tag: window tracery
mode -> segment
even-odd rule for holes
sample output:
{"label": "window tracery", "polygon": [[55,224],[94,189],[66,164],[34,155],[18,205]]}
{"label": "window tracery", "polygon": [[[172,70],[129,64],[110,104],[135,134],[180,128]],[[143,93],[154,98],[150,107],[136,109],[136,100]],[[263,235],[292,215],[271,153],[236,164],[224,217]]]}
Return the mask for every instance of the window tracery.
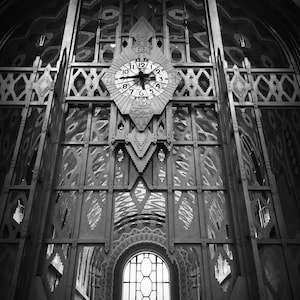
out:
{"label": "window tracery", "polygon": [[129,259],[125,266],[123,271],[122,290],[122,300],[135,300],[139,299],[144,300],[170,300],[170,276],[168,267],[161,257],[160,257],[154,253],[148,252],[140,252]]}

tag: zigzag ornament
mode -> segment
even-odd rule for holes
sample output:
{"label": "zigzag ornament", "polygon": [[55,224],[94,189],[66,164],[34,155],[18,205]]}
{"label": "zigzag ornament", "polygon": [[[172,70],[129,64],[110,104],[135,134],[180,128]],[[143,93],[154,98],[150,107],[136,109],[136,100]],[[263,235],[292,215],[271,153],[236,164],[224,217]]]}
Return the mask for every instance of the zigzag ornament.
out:
{"label": "zigzag ornament", "polygon": [[161,115],[170,99],[171,99],[180,79],[179,75],[173,67],[171,63],[157,46],[153,42],[155,35],[155,31],[149,22],[142,16],[132,28],[129,33],[131,40],[128,47],[115,59],[103,78],[111,98],[114,102],[122,115],[128,115],[136,128],[126,133],[126,148],[135,164],[137,170],[142,173],[156,148],[156,134],[150,131],[150,126],[148,126],[154,115]]}

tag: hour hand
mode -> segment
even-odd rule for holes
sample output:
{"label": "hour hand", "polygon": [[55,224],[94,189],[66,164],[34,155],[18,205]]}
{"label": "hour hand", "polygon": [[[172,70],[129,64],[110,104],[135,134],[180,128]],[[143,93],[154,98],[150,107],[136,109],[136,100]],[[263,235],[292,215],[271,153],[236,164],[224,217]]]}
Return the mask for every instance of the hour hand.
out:
{"label": "hour hand", "polygon": [[153,77],[154,73],[152,72],[148,73],[144,73],[144,77],[149,77],[151,74]]}
{"label": "hour hand", "polygon": [[154,81],[156,80],[156,76],[152,73],[148,73],[150,74],[145,74],[148,76],[145,76],[145,78],[147,82],[155,80]]}
{"label": "hour hand", "polygon": [[144,74],[144,78],[147,78],[147,80],[155,80],[156,78],[155,74],[153,72],[149,72],[151,73]]}

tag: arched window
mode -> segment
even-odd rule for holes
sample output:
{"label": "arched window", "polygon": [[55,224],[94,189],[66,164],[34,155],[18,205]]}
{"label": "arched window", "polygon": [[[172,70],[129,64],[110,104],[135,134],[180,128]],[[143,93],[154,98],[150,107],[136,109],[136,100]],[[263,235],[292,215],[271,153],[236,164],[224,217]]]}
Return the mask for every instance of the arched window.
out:
{"label": "arched window", "polygon": [[127,261],[123,270],[122,283],[122,300],[170,300],[170,279],[169,268],[162,258],[153,252],[144,251],[136,254]]}

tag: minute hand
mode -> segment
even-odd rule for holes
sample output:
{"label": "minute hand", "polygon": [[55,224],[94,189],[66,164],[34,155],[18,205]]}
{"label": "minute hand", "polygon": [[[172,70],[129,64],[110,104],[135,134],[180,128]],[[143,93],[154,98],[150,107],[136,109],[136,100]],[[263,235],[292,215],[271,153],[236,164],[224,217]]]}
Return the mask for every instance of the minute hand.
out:
{"label": "minute hand", "polygon": [[123,76],[119,78],[121,79],[125,79],[136,78],[140,78],[140,77],[139,73],[138,75],[128,76]]}

